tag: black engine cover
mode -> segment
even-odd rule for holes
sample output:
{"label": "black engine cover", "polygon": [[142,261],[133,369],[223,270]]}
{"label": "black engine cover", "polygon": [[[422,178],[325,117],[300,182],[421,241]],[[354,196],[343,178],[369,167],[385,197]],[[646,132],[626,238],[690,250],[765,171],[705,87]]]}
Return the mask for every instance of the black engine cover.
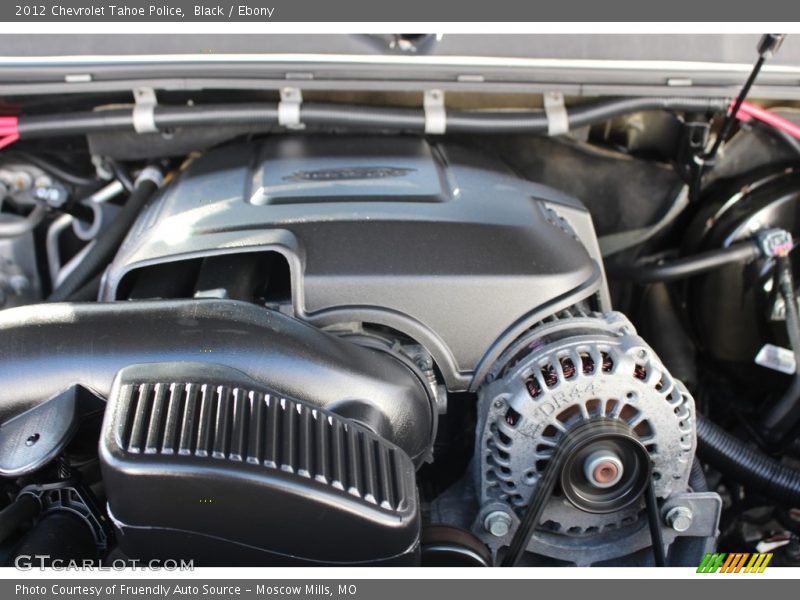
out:
{"label": "black engine cover", "polygon": [[315,137],[293,136],[209,152],[193,163],[147,207],[105,277],[101,295],[104,300],[122,299],[119,286],[126,276],[148,266],[227,253],[278,252],[287,259],[291,277],[292,310],[296,316],[319,326],[350,322],[367,322],[391,327],[417,340],[432,354],[451,390],[467,390],[510,341],[542,317],[596,294],[603,307],[607,294],[590,216],[580,203],[552,189],[519,179],[504,166],[458,146],[432,145],[415,137]]}
{"label": "black engine cover", "polygon": [[401,449],[348,419],[299,401],[285,398],[229,368],[189,363],[131,366],[119,372],[109,399],[99,452],[110,514],[118,533],[120,549],[134,559],[193,559],[202,566],[237,566],[317,564],[417,564],[419,556],[420,521],[413,463]]}

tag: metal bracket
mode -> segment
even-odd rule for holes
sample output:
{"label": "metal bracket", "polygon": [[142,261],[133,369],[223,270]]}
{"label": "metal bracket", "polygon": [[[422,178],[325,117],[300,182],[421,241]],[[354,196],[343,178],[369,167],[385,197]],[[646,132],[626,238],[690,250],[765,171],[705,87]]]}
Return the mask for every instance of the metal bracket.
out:
{"label": "metal bracket", "polygon": [[301,89],[297,88],[287,87],[280,90],[281,101],[278,105],[278,124],[289,129],[304,129],[306,125],[301,122],[300,115],[300,109],[303,101]]}
{"label": "metal bracket", "polygon": [[673,536],[716,537],[719,532],[719,522],[722,509],[722,498],[714,492],[688,492],[684,493],[674,494],[668,498],[660,509],[661,515],[665,518],[672,508],[681,507],[686,508],[692,516],[688,528],[682,531],[665,530],[667,539]]}
{"label": "metal bracket", "polygon": [[568,114],[566,109],[564,97],[561,92],[546,92],[544,95],[544,108],[548,123],[548,135],[553,136],[565,134],[569,132],[569,127]]}
{"label": "metal bracket", "polygon": [[442,90],[426,90],[424,93],[423,104],[425,119],[425,134],[440,135],[445,134],[446,128],[446,112],[444,103],[445,95]]}
{"label": "metal bracket", "polygon": [[138,134],[159,132],[157,126],[156,128],[154,111],[157,101],[153,88],[146,88],[136,88],[133,93],[135,102],[132,115],[134,129]]}

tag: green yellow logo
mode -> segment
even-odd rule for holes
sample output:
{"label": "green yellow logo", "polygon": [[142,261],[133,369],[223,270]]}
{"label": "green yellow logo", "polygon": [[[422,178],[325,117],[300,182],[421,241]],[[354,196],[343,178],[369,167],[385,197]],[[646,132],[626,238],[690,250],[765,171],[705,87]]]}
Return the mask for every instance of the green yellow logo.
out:
{"label": "green yellow logo", "polygon": [[773,557],[773,553],[707,553],[703,559],[697,569],[696,573],[763,573]]}

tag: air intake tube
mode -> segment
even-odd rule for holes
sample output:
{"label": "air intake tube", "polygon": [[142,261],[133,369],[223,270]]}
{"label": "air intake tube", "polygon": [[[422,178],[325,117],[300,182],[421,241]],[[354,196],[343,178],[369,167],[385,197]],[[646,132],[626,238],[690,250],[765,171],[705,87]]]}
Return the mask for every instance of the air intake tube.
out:
{"label": "air intake tube", "polygon": [[280,394],[324,408],[363,425],[404,450],[418,466],[429,455],[436,428],[435,404],[423,377],[414,366],[387,352],[362,347],[321,331],[294,318],[247,303],[225,300],[181,300],[169,301],[70,304],[60,303],[27,306],[0,312],[0,424],[77,384],[106,399],[118,370],[134,364],[194,362],[233,368]]}

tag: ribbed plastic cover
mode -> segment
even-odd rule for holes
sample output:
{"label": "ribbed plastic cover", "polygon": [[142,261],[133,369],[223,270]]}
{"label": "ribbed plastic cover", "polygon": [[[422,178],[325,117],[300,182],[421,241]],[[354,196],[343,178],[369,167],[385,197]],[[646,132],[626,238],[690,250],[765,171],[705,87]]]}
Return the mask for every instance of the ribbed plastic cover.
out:
{"label": "ribbed plastic cover", "polygon": [[[419,531],[414,466],[403,451],[360,426],[338,416],[293,399],[282,398],[248,381],[234,370],[184,365],[143,365],[121,370],[108,405],[101,455],[111,514],[128,539],[132,528],[161,528],[223,538],[227,543],[244,544],[278,555],[332,563],[386,560],[414,549]],[[188,546],[217,544],[207,536],[203,541],[193,540]],[[152,555],[151,550],[138,544],[133,553]]]}
{"label": "ribbed plastic cover", "polygon": [[120,433],[123,447],[130,453],[190,456],[258,465],[313,479],[390,510],[398,510],[407,500],[401,481],[403,465],[397,449],[365,431],[320,410],[261,391],[223,384],[159,382],[122,385],[120,393],[125,412]]}

